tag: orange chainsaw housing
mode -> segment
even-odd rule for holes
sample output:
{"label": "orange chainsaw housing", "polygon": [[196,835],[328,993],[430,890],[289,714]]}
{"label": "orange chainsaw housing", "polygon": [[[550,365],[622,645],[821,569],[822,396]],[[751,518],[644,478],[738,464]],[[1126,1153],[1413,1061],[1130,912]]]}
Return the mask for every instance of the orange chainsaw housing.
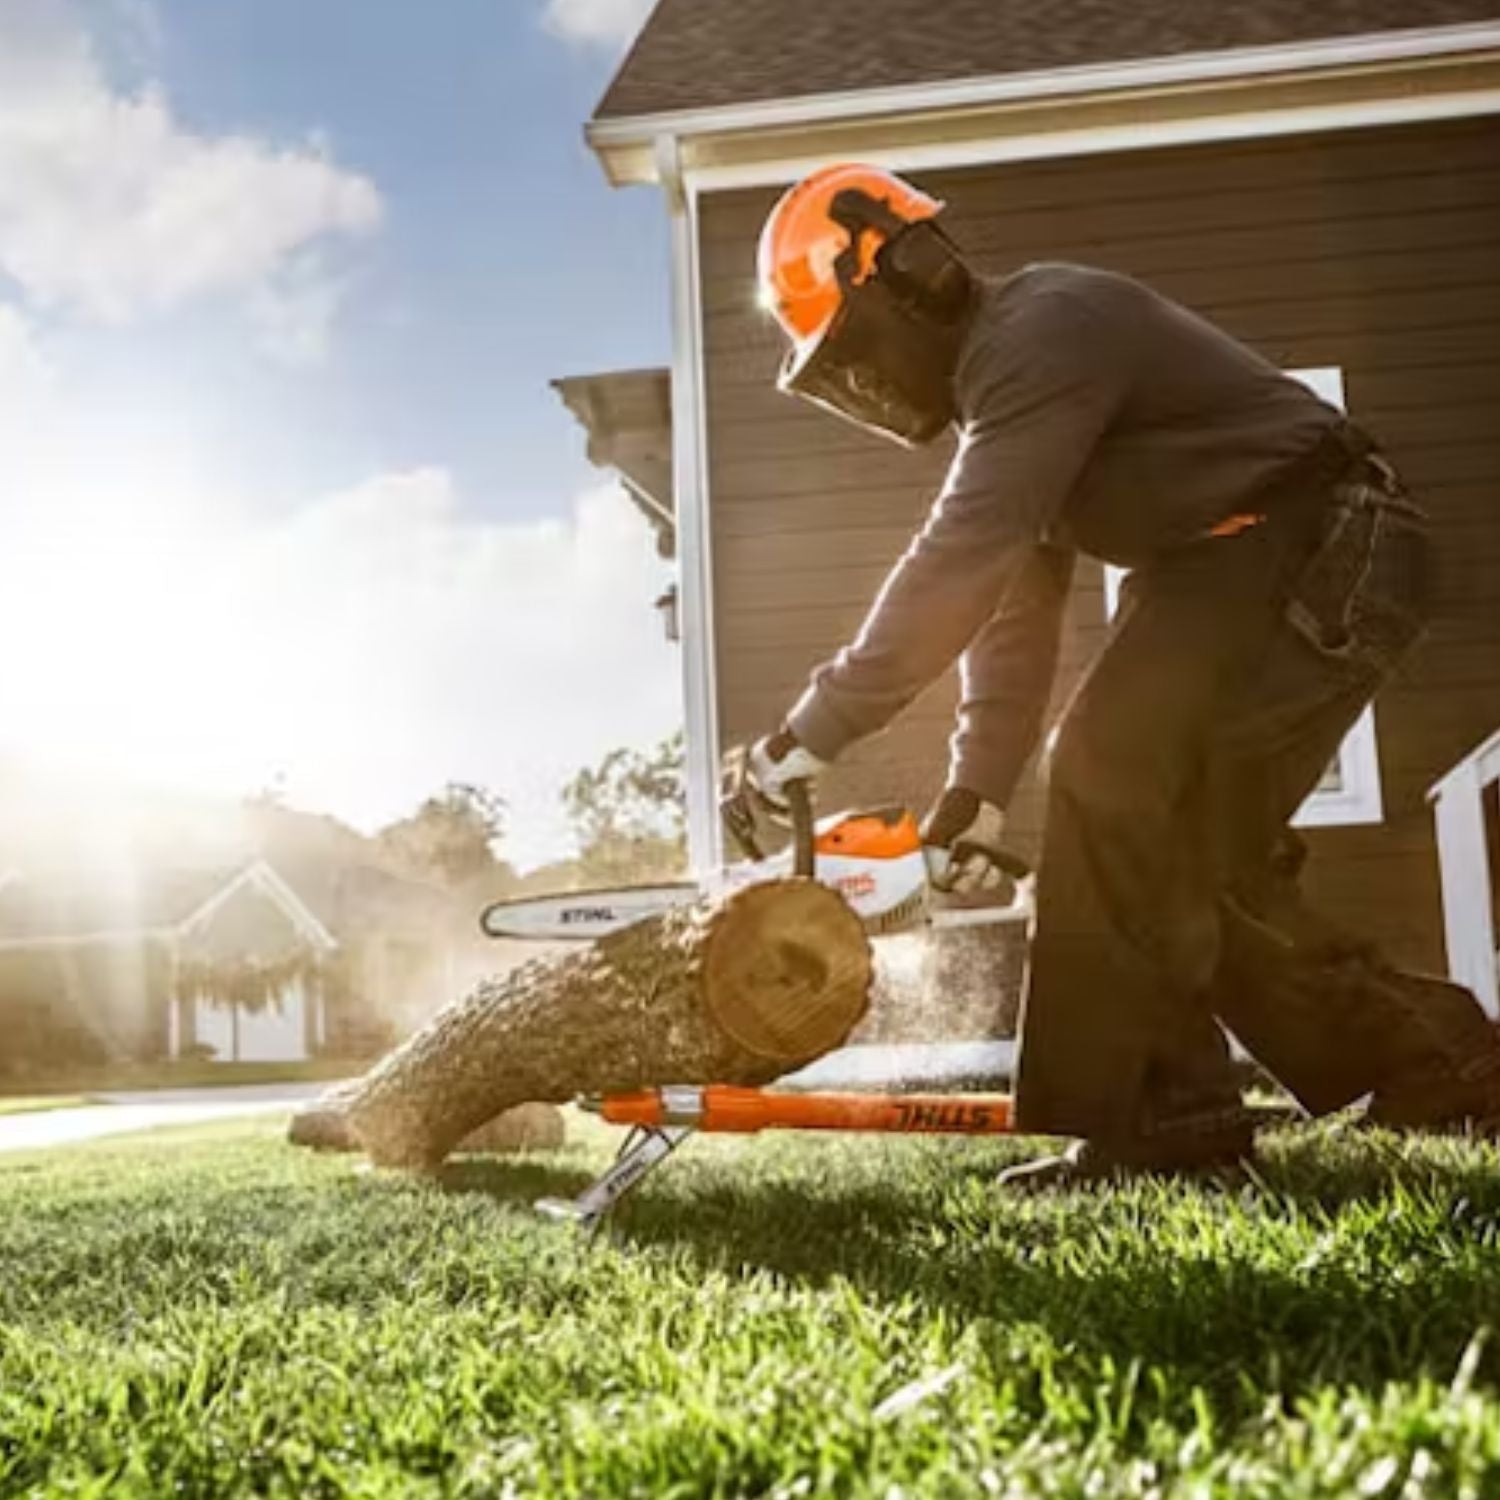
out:
{"label": "orange chainsaw housing", "polygon": [[885,813],[856,813],[844,817],[816,835],[814,844],[815,854],[867,859],[892,859],[920,851],[921,839],[918,825],[911,811],[903,809],[896,815]]}

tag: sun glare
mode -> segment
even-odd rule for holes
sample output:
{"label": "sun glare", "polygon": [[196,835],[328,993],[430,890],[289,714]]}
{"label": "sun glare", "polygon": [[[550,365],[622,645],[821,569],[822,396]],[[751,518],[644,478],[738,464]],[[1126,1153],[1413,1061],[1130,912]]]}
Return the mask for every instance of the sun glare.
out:
{"label": "sun glare", "polygon": [[236,524],[193,500],[164,469],[137,464],[120,483],[55,495],[42,521],[32,527],[24,555],[9,559],[0,614],[7,636],[26,645],[12,656],[7,687],[12,706],[3,734],[10,748],[35,758],[203,790],[251,790],[263,777],[266,740],[279,738],[278,703],[264,693],[263,656],[280,648],[274,627],[247,610]]}

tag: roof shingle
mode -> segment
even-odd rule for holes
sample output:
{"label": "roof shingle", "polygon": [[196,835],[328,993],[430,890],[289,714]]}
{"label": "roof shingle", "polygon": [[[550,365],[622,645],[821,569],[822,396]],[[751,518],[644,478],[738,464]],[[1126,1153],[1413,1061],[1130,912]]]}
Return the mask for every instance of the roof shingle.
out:
{"label": "roof shingle", "polygon": [[815,0],[660,0],[595,112],[599,120],[812,95],[981,77],[1500,19],[1500,0],[1132,0]]}

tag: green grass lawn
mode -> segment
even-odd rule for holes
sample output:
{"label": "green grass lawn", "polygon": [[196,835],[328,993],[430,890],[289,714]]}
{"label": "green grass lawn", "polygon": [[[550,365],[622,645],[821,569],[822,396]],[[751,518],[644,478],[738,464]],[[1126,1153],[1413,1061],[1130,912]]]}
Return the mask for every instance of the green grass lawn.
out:
{"label": "green grass lawn", "polygon": [[[535,1195],[576,1190],[605,1156],[602,1140],[530,1160],[458,1162],[437,1185],[359,1173],[353,1162],[294,1153],[264,1120],[0,1161],[0,1495],[742,1496],[1447,1497],[1500,1495],[1500,1355],[1486,1331],[1500,1316],[1500,1153],[1483,1146],[1298,1129],[1271,1137],[1262,1181],[1231,1193],[1152,1184],[1032,1200],[1000,1197],[988,1180],[1013,1143],[790,1138],[693,1141],[621,1214],[613,1238],[589,1244],[529,1213]],[[881,1404],[908,1384],[944,1374],[942,1390],[892,1415]]]}

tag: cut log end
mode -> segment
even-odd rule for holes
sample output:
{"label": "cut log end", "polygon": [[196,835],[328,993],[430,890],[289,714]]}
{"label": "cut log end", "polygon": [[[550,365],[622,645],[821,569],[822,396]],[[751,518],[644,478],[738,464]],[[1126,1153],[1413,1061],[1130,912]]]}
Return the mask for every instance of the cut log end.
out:
{"label": "cut log end", "polygon": [[840,1044],[863,1016],[869,1002],[872,967],[871,949],[861,923],[847,903],[832,890],[811,880],[796,879],[753,886],[737,893],[716,913],[704,956],[704,1001],[715,1022],[739,1046],[753,1055],[790,1066],[813,1059]]}

